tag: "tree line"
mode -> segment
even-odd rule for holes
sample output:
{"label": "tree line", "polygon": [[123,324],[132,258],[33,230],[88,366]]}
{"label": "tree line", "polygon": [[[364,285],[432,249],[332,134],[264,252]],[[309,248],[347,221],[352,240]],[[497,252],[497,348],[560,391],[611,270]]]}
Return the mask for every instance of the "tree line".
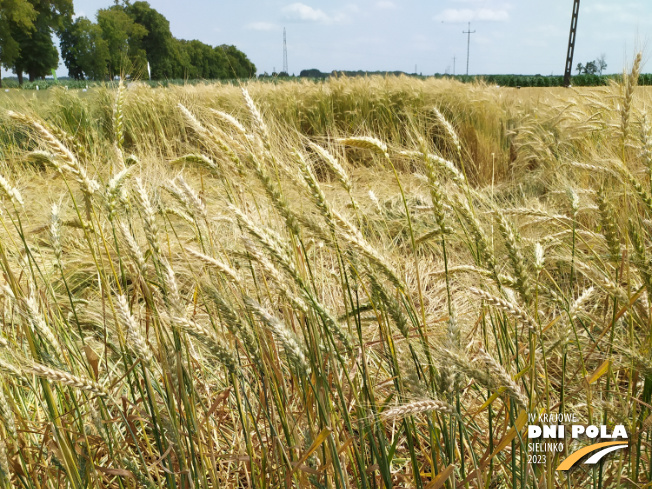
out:
{"label": "tree line", "polygon": [[578,63],[576,69],[579,75],[602,75],[603,72],[607,67],[606,59],[604,54],[594,60],[586,62],[586,64]]}
{"label": "tree line", "polygon": [[104,80],[128,74],[155,79],[210,79],[243,78],[255,76],[256,68],[243,52],[231,45],[211,46],[197,40],[184,40],[175,38],[170,31],[169,21],[145,1],[116,1],[114,5],[98,11],[95,22],[85,17],[74,17],[73,0],[0,0],[0,64],[15,73],[22,85],[24,73],[28,74],[30,81],[47,76],[59,65],[59,55],[53,40],[53,33],[59,37],[62,57],[72,79]]}

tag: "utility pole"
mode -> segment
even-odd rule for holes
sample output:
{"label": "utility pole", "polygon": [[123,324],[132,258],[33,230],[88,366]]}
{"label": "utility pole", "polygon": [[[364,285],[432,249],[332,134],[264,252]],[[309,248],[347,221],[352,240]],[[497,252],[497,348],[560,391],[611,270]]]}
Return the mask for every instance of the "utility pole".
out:
{"label": "utility pole", "polygon": [[289,75],[288,66],[287,51],[286,34],[286,30],[284,27],[283,36],[283,72],[284,72]]}
{"label": "utility pole", "polygon": [[456,63],[456,58],[454,55],[453,60],[453,76],[455,76],[455,71],[456,67],[455,69]]}
{"label": "utility pole", "polygon": [[574,0],[572,16],[569,36],[569,40],[566,61],[564,79],[564,86],[568,88],[571,84],[572,67],[575,43],[577,28],[578,16],[580,4],[580,0]]}
{"label": "utility pole", "polygon": [[475,30],[473,31],[470,30],[470,22],[468,22],[468,29],[467,31],[463,31],[464,34],[467,34],[467,54],[466,73],[467,77],[469,74],[469,62],[470,42],[470,36],[471,34],[476,32]]}

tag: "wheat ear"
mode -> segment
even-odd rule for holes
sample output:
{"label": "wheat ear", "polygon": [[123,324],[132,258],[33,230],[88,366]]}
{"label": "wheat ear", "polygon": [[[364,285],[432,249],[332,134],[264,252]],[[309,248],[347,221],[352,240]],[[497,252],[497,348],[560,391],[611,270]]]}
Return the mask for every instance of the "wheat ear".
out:
{"label": "wheat ear", "polygon": [[531,331],[537,331],[537,324],[523,309],[509,301],[496,297],[480,289],[473,287],[469,287],[469,292],[478,296],[489,304],[503,310],[524,323]]}
{"label": "wheat ear", "polygon": [[431,412],[434,411],[449,414],[456,412],[452,406],[445,402],[437,400],[424,400],[410,403],[384,411],[381,415],[381,419],[384,421],[395,419],[427,412]]}
{"label": "wheat ear", "polygon": [[39,377],[83,390],[88,391],[103,397],[107,397],[110,395],[103,386],[89,379],[77,376],[58,370],[56,370],[41,364],[33,363],[24,367],[25,371],[33,374]]}

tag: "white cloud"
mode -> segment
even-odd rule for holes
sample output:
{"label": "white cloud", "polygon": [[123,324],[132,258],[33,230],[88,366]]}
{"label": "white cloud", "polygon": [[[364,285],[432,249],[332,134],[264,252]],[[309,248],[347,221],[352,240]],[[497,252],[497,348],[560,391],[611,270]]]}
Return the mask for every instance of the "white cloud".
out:
{"label": "white cloud", "polygon": [[261,31],[270,31],[278,29],[278,26],[272,23],[266,22],[253,22],[246,25],[245,28],[250,30]]}
{"label": "white cloud", "polygon": [[389,10],[396,9],[396,5],[394,2],[387,0],[383,0],[379,1],[375,4],[376,8],[380,9]]}
{"label": "white cloud", "polygon": [[595,12],[602,13],[620,13],[624,11],[628,11],[635,6],[632,4],[628,4],[625,2],[620,2],[616,4],[612,4],[597,2],[599,3],[590,4],[585,7],[582,12],[591,13]]}
{"label": "white cloud", "polygon": [[641,17],[639,13],[643,7],[637,3],[619,2],[615,4],[599,3],[587,5],[582,11],[583,13],[592,14],[597,18],[613,21],[634,24],[648,23],[646,17]]}
{"label": "white cloud", "polygon": [[286,6],[283,10],[286,19],[291,21],[306,22],[318,22],[327,23],[333,20],[326,13],[319,9],[315,9],[302,3],[297,2]]}
{"label": "white cloud", "polygon": [[346,22],[350,20],[350,14],[355,14],[361,10],[356,4],[348,4],[343,6],[339,11],[329,14],[320,9],[314,8],[308,5],[298,2],[286,6],[281,10],[284,14],[284,20],[295,22],[330,24]]}
{"label": "white cloud", "polygon": [[509,18],[509,13],[504,9],[476,8],[478,9],[449,9],[444,10],[433,18],[435,20],[445,22],[458,22],[481,21],[507,21]]}

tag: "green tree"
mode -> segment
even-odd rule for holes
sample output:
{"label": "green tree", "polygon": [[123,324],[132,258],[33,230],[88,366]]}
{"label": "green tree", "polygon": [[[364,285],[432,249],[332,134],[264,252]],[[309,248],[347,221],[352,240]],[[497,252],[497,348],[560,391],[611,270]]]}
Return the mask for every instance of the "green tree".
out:
{"label": "green tree", "polygon": [[33,27],[26,30],[20,22],[10,22],[10,34],[17,43],[20,51],[13,61],[12,67],[18,76],[20,84],[24,72],[28,73],[30,81],[45,76],[58,66],[58,52],[53,42],[52,34],[60,31],[66,20],[71,18],[74,12],[72,0],[28,0],[36,14],[32,22]]}
{"label": "green tree", "polygon": [[24,30],[16,26],[12,29],[14,38],[18,43],[20,47],[20,52],[13,62],[13,70],[17,75],[21,85],[23,82],[23,73],[28,73],[29,80],[32,81],[50,74],[52,69],[58,66],[59,59],[58,52],[52,40],[52,32],[48,24],[45,16],[40,13],[36,19],[32,30]]}
{"label": "green tree", "polygon": [[106,78],[108,71],[109,49],[107,41],[102,36],[102,29],[96,24],[84,17],[80,17],[73,22],[68,22],[60,34],[60,44],[62,56],[69,72],[69,76],[76,79],[82,79],[87,78],[96,80]]}
{"label": "green tree", "polygon": [[[215,79],[253,76],[256,68],[243,53],[233,46],[224,45],[215,48],[197,40],[188,41],[175,39],[171,34],[169,21],[146,1],[140,0],[135,2],[115,0],[116,5],[99,13],[98,22],[102,28],[104,37],[108,41],[111,54],[110,71],[115,75],[118,61],[123,62],[127,58],[137,66],[142,64],[144,74],[144,60],[149,61],[152,79],[171,78],[194,78]],[[131,22],[127,22],[123,14],[127,15]]]}
{"label": "green tree", "polygon": [[588,62],[587,62],[584,68],[584,70],[585,74],[594,75],[598,72],[598,68],[595,61],[590,61]]}
{"label": "green tree", "polygon": [[[37,13],[31,3],[27,0],[0,0],[0,65],[8,69],[13,68],[14,62],[20,53],[20,47],[18,41],[14,38],[13,33],[15,32],[14,27],[18,27],[24,31],[32,30]],[[2,85],[2,81],[0,76],[0,88]]]}
{"label": "green tree", "polygon": [[212,47],[197,40],[188,41],[184,40],[180,40],[179,42],[183,48],[189,63],[182,76],[188,79],[205,79],[212,78],[219,70],[214,66],[216,63]]}
{"label": "green tree", "polygon": [[173,38],[171,53],[172,65],[172,70],[169,78],[188,78],[188,74],[192,67],[187,47],[187,41],[177,39]]}
{"label": "green tree", "polygon": [[188,41],[184,40],[176,40],[176,52],[180,55],[181,63],[183,67],[182,77],[190,79],[214,79],[237,78],[245,78],[253,76],[256,70],[255,65],[249,61],[246,55],[233,46],[225,46],[213,47],[197,40]]}
{"label": "green tree", "polygon": [[168,78],[173,76],[174,69],[173,62],[174,62],[173,55],[174,48],[173,43],[173,38],[170,28],[169,21],[161,14],[150,6],[149,2],[143,1],[138,1],[132,4],[127,4],[124,8],[125,12],[132,18],[134,22],[142,26],[147,30],[147,34],[141,39],[141,47],[146,52],[146,56],[151,68],[151,74],[153,79]]}
{"label": "green tree", "polygon": [[607,67],[606,58],[606,57],[604,53],[603,53],[595,61],[597,66],[598,72],[601,76],[603,72]]}
{"label": "green tree", "polygon": [[257,68],[255,66],[242,51],[238,50],[235,46],[229,45],[222,45],[215,49],[221,49],[226,54],[228,62],[228,72],[227,77],[232,78],[246,78],[254,76]]}
{"label": "green tree", "polygon": [[125,73],[143,73],[146,69],[147,60],[146,53],[142,46],[142,40],[148,34],[147,29],[133,20],[124,10],[122,6],[116,5],[109,8],[98,10],[97,20],[102,32],[102,36],[107,44],[109,52],[108,72],[111,77]]}
{"label": "green tree", "polygon": [[604,54],[603,54],[595,60],[587,62],[584,66],[582,63],[578,63],[577,67],[578,75],[598,75],[596,74],[602,75],[602,72],[606,69],[607,65]]}

